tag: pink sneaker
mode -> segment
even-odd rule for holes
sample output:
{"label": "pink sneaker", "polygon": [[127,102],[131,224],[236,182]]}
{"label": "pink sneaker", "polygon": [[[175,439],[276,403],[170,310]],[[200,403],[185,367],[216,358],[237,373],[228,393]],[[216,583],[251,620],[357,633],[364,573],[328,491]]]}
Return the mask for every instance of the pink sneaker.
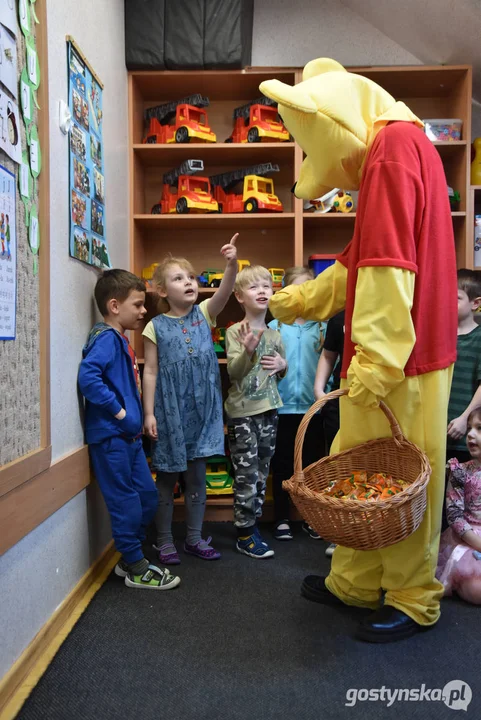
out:
{"label": "pink sneaker", "polygon": [[172,543],[167,543],[159,547],[153,545],[154,549],[159,553],[158,557],[162,565],[177,565],[181,563],[180,558],[175,547]]}
{"label": "pink sneaker", "polygon": [[184,544],[184,549],[185,553],[189,554],[194,555],[202,559],[209,560],[216,560],[220,558],[221,554],[212,547],[210,546],[211,538],[210,536],[206,541],[202,539],[193,545],[191,545],[186,542]]}

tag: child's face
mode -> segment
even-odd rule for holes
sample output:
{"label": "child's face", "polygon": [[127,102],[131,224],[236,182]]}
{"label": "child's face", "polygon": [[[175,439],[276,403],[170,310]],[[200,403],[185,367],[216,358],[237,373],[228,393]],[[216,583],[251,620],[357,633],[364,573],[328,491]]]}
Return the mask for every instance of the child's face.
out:
{"label": "child's face", "polygon": [[463,321],[469,318],[479,305],[478,299],[471,301],[465,291],[458,289],[458,324]]}
{"label": "child's face", "polygon": [[144,317],[147,311],[144,305],[145,301],[145,292],[136,290],[132,290],[126,299],[121,302],[117,300],[113,301],[116,306],[112,306],[112,310],[117,317],[119,324],[126,330],[136,330],[140,328]]}
{"label": "child's face", "polygon": [[467,446],[470,454],[473,459],[481,460],[481,414],[477,413],[471,417],[467,427]]}
{"label": "child's face", "polygon": [[257,313],[261,310],[267,311],[268,307],[268,302],[273,293],[272,282],[266,279],[261,278],[257,278],[252,281],[250,285],[246,287],[241,291],[236,293],[236,296],[240,304],[243,305],[245,310]]}
{"label": "child's face", "polygon": [[191,272],[177,265],[172,265],[168,267],[165,278],[165,287],[159,290],[160,295],[168,300],[169,304],[179,307],[185,307],[194,304],[198,296],[198,284],[195,275]]}

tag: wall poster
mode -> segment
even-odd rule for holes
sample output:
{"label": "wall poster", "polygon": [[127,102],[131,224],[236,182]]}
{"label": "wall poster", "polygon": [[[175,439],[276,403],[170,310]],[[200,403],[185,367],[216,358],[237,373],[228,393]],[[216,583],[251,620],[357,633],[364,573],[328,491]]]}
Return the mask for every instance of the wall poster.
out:
{"label": "wall poster", "polygon": [[0,165],[0,340],[15,340],[16,331],[16,199],[16,176]]}
{"label": "wall poster", "polygon": [[70,233],[69,244],[70,255],[79,260],[99,268],[107,268],[111,267],[106,234],[105,211],[104,160],[102,130],[102,99],[103,87],[80,51],[70,38],[67,43],[69,88],[69,106],[72,118],[72,122],[69,134],[69,173],[70,177],[69,194]]}

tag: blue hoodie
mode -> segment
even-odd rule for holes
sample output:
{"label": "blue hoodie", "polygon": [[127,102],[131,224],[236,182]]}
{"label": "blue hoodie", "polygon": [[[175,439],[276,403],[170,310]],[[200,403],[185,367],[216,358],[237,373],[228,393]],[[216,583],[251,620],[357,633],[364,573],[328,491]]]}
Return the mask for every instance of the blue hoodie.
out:
{"label": "blue hoodie", "polygon": [[[128,439],[133,439],[141,433],[143,420],[142,407],[131,357],[128,348],[128,344],[119,332],[105,323],[98,323],[91,330],[87,343],[83,349],[83,358],[80,365],[78,380],[80,390],[86,399],[85,426],[87,444],[99,443],[114,436],[123,436]],[[126,411],[126,415],[121,421],[114,417],[123,407]]]}
{"label": "blue hoodie", "polygon": [[326,324],[308,320],[304,325],[295,324],[289,325],[273,320],[268,326],[279,331],[284,344],[288,366],[288,371],[283,379],[279,381],[278,388],[284,406],[278,409],[279,414],[305,414],[315,401],[314,392],[314,382],[320,354],[321,332],[325,333]]}

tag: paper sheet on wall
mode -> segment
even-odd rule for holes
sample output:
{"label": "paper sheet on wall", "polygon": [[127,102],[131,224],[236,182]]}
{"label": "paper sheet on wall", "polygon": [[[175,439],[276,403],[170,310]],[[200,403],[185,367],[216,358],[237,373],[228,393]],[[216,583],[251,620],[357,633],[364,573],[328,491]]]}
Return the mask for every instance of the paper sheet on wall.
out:
{"label": "paper sheet on wall", "polygon": [[70,255],[77,259],[100,268],[107,268],[111,266],[106,236],[105,213],[105,188],[102,131],[103,110],[102,105],[102,90],[86,63],[73,45],[68,42],[69,92],[69,105],[72,116],[72,123],[69,135],[70,187]]}
{"label": "paper sheet on wall", "polygon": [[0,340],[15,340],[16,328],[16,219],[15,213],[16,201],[16,181],[15,176],[0,165]]}
{"label": "paper sheet on wall", "polygon": [[17,104],[4,92],[0,88],[0,148],[13,160],[19,164],[21,161],[21,152],[20,129],[19,112]]}
{"label": "paper sheet on wall", "polygon": [[16,36],[18,29],[15,2],[14,0],[1,0],[0,5],[0,23],[6,27]]}
{"label": "paper sheet on wall", "polygon": [[17,51],[15,39],[4,26],[0,25],[0,81],[16,99],[18,86],[17,79]]}
{"label": "paper sheet on wall", "polygon": [[[18,0],[19,16],[20,25],[22,32],[26,37],[30,35],[30,12],[28,0]],[[6,0],[10,2],[12,0]]]}

